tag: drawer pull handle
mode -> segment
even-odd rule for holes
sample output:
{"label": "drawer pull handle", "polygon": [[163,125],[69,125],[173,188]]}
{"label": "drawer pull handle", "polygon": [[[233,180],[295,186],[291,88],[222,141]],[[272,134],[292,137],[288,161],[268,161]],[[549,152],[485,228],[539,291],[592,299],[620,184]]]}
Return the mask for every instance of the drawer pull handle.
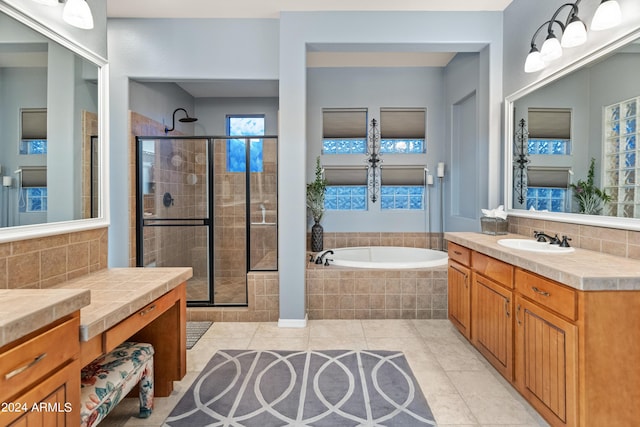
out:
{"label": "drawer pull handle", "polygon": [[455,250],[454,249],[454,254],[459,255],[457,256],[461,256],[462,254],[462,252]]}
{"label": "drawer pull handle", "polygon": [[522,321],[520,319],[520,314],[521,308],[520,304],[517,305],[516,314],[516,318],[518,325],[522,325]]}
{"label": "drawer pull handle", "polygon": [[533,288],[532,286],[532,290],[537,293],[546,297],[549,297],[551,293],[541,290],[534,286]]}
{"label": "drawer pull handle", "polygon": [[142,316],[144,316],[149,313],[156,309],[156,305],[154,304],[148,308],[144,310],[139,313]]}
{"label": "drawer pull handle", "polygon": [[47,353],[42,353],[31,361],[25,365],[18,368],[6,374],[5,375],[5,380],[8,380],[18,375],[39,363],[40,362],[47,356]]}
{"label": "drawer pull handle", "polygon": [[510,301],[509,299],[505,299],[504,302],[505,314],[507,318],[510,317],[510,313],[509,308]]}

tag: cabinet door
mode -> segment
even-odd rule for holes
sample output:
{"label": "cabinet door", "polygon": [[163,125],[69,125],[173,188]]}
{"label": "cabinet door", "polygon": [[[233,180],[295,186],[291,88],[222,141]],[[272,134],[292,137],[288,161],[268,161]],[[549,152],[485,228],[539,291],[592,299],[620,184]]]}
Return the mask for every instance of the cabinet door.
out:
{"label": "cabinet door", "polygon": [[473,342],[476,347],[499,372],[509,381],[513,381],[513,322],[511,318],[513,301],[512,292],[482,275],[474,273],[472,289],[472,330]]}
{"label": "cabinet door", "polygon": [[547,421],[553,426],[577,426],[577,406],[576,402],[577,392],[577,326],[518,296],[516,300],[516,385],[519,390]]}
{"label": "cabinet door", "polygon": [[470,325],[471,321],[470,310],[470,299],[471,295],[470,288],[470,284],[471,270],[453,261],[449,261],[448,274],[448,314],[451,321],[460,331],[464,336],[470,339],[471,335]]}

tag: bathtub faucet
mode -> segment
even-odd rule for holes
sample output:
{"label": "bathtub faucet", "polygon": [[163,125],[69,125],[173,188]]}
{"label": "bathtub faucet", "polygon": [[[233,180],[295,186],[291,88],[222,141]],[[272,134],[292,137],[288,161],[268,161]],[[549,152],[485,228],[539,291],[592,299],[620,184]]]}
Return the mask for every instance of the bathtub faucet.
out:
{"label": "bathtub faucet", "polygon": [[323,258],[328,254],[334,254],[334,251],[332,250],[328,250],[326,251],[317,257],[315,263],[319,265],[322,265],[323,263]]}

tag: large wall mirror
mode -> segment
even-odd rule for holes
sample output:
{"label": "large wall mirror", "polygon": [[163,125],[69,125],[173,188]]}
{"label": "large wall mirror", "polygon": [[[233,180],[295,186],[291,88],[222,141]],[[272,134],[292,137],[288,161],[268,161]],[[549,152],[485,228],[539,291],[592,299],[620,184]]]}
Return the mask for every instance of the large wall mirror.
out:
{"label": "large wall mirror", "polygon": [[106,102],[105,89],[106,61],[8,7],[0,4],[0,173],[2,184],[0,191],[0,242],[35,237],[41,235],[107,226],[104,185],[106,177],[105,159],[106,145],[106,129],[104,117]]}
{"label": "large wall mirror", "polygon": [[637,76],[640,69],[640,33],[636,32],[606,47],[577,63],[506,98],[505,199],[511,215],[630,229],[640,229],[640,81]]}

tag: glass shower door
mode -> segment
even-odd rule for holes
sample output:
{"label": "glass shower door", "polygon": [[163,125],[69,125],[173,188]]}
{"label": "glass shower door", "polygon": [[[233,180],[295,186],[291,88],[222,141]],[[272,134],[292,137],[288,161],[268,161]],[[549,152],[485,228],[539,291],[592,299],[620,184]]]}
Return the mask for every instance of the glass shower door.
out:
{"label": "glass shower door", "polygon": [[193,268],[193,277],[187,282],[187,299],[189,303],[210,304],[214,301],[210,277],[210,265],[209,256],[211,229],[209,191],[209,144],[207,139],[155,138],[137,138],[137,204],[138,210],[137,221],[137,257],[139,266],[150,267],[162,267],[189,266]]}

